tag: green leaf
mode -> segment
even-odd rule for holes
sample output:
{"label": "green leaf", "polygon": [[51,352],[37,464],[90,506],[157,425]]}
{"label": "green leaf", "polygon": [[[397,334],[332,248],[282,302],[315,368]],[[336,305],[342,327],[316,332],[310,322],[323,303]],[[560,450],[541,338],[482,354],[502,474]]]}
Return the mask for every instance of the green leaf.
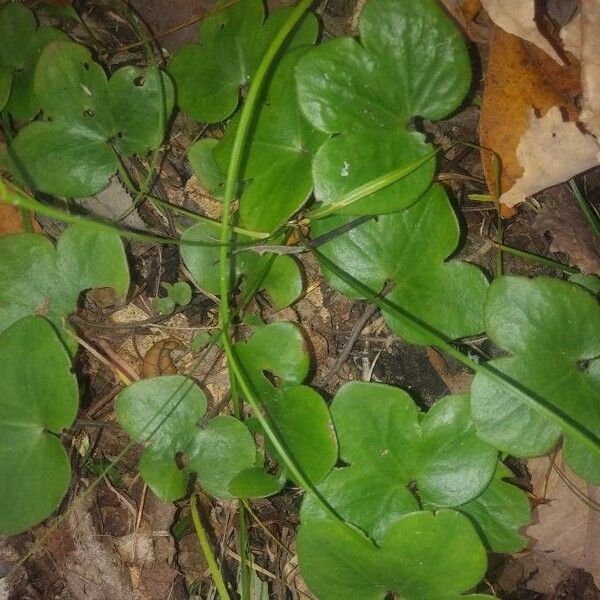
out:
{"label": "green leaf", "polygon": [[192,291],[190,285],[186,282],[180,281],[175,283],[169,293],[169,296],[174,300],[176,304],[180,306],[184,306],[188,305],[191,301],[192,297]]}
{"label": "green leaf", "polygon": [[[336,395],[331,408],[340,448],[340,457],[348,466],[334,469],[318,488],[325,499],[345,520],[360,528],[376,541],[380,540],[389,526],[401,516],[424,506],[431,508],[458,506],[476,497],[488,486],[496,467],[497,453],[495,449],[478,439],[470,415],[468,400],[465,396],[448,397],[440,401],[424,416],[405,391],[389,386],[358,382],[351,382],[343,386]],[[302,518],[323,517],[320,509],[308,495],[302,507]]]}
{"label": "green leaf", "polygon": [[32,123],[20,131],[9,150],[11,172],[22,182],[34,188],[57,196],[78,197],[91,196],[105,187],[118,166],[115,150],[123,154],[143,153],[160,145],[173,104],[174,93],[169,78],[155,68],[124,67],[116,72],[109,81],[101,67],[93,61],[89,50],[76,43],[59,41],[45,46],[37,64],[34,83],[36,96],[49,121]]}
{"label": "green leaf", "polygon": [[572,283],[578,284],[586,289],[595,295],[600,294],[600,277],[597,275],[585,275],[581,273],[577,273],[569,276],[568,280]]}
{"label": "green leaf", "polygon": [[[292,257],[267,253],[260,255],[250,251],[244,251],[239,250],[234,256],[234,285],[244,276],[245,286],[251,289],[257,281],[259,291],[264,290],[270,295],[276,309],[281,309],[297,300],[303,289],[303,279],[299,264]],[[218,268],[219,254],[219,233],[217,224],[200,222],[185,230],[181,239],[198,242],[204,242],[213,245],[203,246],[186,245],[181,248],[181,255],[186,267],[197,284],[202,289],[216,295],[220,294],[220,277]],[[239,235],[240,242],[246,243],[249,239]]]}
{"label": "green leaf", "polygon": [[238,498],[258,498],[270,496],[280,491],[285,483],[285,479],[277,477],[266,472],[263,468],[257,468],[247,469],[241,472],[233,478],[229,486],[229,490],[232,495]]}
{"label": "green leaf", "polygon": [[213,138],[202,138],[191,146],[188,151],[188,158],[191,167],[201,183],[211,195],[217,199],[222,199],[225,183],[225,177],[222,171],[219,167],[213,153],[214,149],[219,145],[220,141]]}
{"label": "green leaf", "polygon": [[0,533],[8,535],[18,533],[38,523],[57,509],[68,488],[70,477],[70,463],[59,437],[62,430],[71,426],[76,415],[78,404],[78,389],[69,358],[52,325],[42,317],[31,316],[18,321],[0,335],[0,454]]}
{"label": "green leaf", "polygon": [[[516,277],[501,277],[491,285],[485,308],[486,331],[495,344],[510,352],[510,356],[492,360],[488,364],[506,375],[556,409],[577,428],[600,438],[600,308],[595,298],[580,286],[544,277],[532,280]],[[473,381],[471,395],[473,415],[480,436],[504,451],[517,456],[534,456],[546,453],[557,443],[561,434],[561,428],[542,413],[512,396],[483,374],[478,374]],[[600,459],[598,454],[592,455],[568,435],[565,440],[565,458],[570,467],[581,476],[596,484],[600,484]]]}
{"label": "green leaf", "polygon": [[165,315],[171,315],[175,309],[176,305],[175,301],[171,297],[167,296],[168,297],[158,297],[152,298],[152,305],[155,311]]}
{"label": "green leaf", "polygon": [[2,284],[0,291],[0,332],[20,318],[35,314],[47,316],[59,330],[63,329],[63,319],[75,311],[80,293],[90,288],[111,287],[123,296],[129,288],[129,274],[128,265],[122,243],[117,233],[95,231],[82,224],[70,226],[60,237],[56,247],[42,235],[26,233],[0,237],[0,280]]}
{"label": "green leaf", "polygon": [[[484,576],[486,569],[486,553],[475,530],[466,517],[455,511],[443,510],[435,514],[427,512],[415,512],[405,515],[389,526],[378,547],[349,527],[337,521],[310,519],[301,525],[297,540],[299,562],[304,579],[320,600],[346,600],[353,597],[362,600],[382,600],[392,591],[405,600],[460,600],[462,592],[471,588]],[[476,595],[467,598],[482,600],[489,597]]]}
{"label": "green leaf", "polygon": [[337,444],[329,411],[322,397],[315,390],[299,384],[307,377],[309,366],[309,357],[303,337],[299,329],[292,323],[282,322],[260,327],[247,342],[235,344],[234,350],[253,386],[275,431],[308,479],[315,483],[321,481],[334,465],[337,459]]}
{"label": "green leaf", "polygon": [[[264,6],[261,0],[241,0],[235,4],[204,19],[199,26],[199,43],[185,46],[175,53],[169,64],[169,71],[175,80],[177,88],[177,102],[182,109],[198,121],[213,123],[223,121],[233,113],[239,102],[241,89],[249,83],[265,51],[292,9],[288,7],[276,11],[265,20]],[[286,44],[288,48],[292,46],[313,43],[317,35],[317,22],[313,15],[309,13]]]}
{"label": "green leaf", "polygon": [[[371,0],[365,5],[359,21],[360,42],[350,38],[339,38],[323,44],[301,59],[296,69],[299,102],[304,114],[316,127],[333,136],[316,155],[313,167],[316,200],[325,204],[335,201],[346,192],[428,153],[430,149],[421,137],[408,131],[409,120],[417,116],[433,119],[443,118],[458,107],[470,87],[470,66],[467,51],[460,33],[435,0]],[[413,204],[429,185],[433,174],[434,162],[429,161],[408,177],[342,210],[346,215],[381,214],[399,211]]]}
{"label": "green leaf", "polygon": [[[319,249],[324,255],[350,275],[375,291],[382,290],[387,280],[393,286],[387,298],[448,338],[454,339],[479,333],[483,330],[483,307],[488,286],[485,276],[477,267],[457,260],[446,261],[446,257],[454,252],[459,241],[460,231],[456,215],[442,187],[436,185],[415,205],[400,213],[381,216],[360,225],[322,245]],[[417,331],[409,321],[390,311],[383,311],[386,320],[394,332],[408,341],[424,344],[433,344],[433,338]],[[351,221],[348,217],[335,216],[315,222],[312,227],[313,236],[323,235]],[[351,297],[360,297],[354,290],[323,266],[324,274],[329,283],[342,293]]]}
{"label": "green leaf", "polygon": [[503,463],[499,463],[496,472],[488,487],[476,498],[456,509],[470,517],[491,551],[502,553],[514,553],[523,549],[528,543],[527,539],[519,534],[519,530],[529,522],[531,517],[531,510],[528,497],[520,488],[503,480],[512,477],[511,471]]}
{"label": "green leaf", "polygon": [[134,440],[148,444],[140,460],[140,472],[145,481],[158,496],[167,501],[172,501],[185,495],[190,474],[196,471],[200,483],[209,493],[224,499],[232,498],[227,489],[230,482],[237,473],[254,466],[256,452],[252,436],[244,424],[232,417],[224,416],[216,417],[203,428],[199,428],[199,422],[206,412],[206,397],[194,382],[181,375],[157,377],[140,381],[129,386],[116,397],[116,414],[121,425]]}
{"label": "green leaf", "polygon": [[[6,104],[6,110],[16,118],[26,120],[33,118],[41,109],[34,90],[34,73],[40,55],[44,47],[52,41],[69,40],[68,36],[56,28],[48,26],[42,26],[38,28],[35,18],[32,12],[21,4],[13,3],[7,3],[0,8],[0,71],[4,73],[0,77],[0,111]],[[7,85],[7,81],[12,84]]]}
{"label": "green leaf", "polygon": [[[327,136],[310,125],[299,109],[294,78],[294,68],[298,61],[311,47],[305,46],[287,53],[277,66],[270,82],[265,100],[258,110],[251,140],[247,148],[241,179],[246,183],[239,204],[240,225],[250,230],[272,232],[280,228],[298,211],[311,195],[313,184],[311,174],[313,156]],[[215,150],[215,155],[221,171],[226,172],[238,122],[234,122],[229,127],[223,140]]]}

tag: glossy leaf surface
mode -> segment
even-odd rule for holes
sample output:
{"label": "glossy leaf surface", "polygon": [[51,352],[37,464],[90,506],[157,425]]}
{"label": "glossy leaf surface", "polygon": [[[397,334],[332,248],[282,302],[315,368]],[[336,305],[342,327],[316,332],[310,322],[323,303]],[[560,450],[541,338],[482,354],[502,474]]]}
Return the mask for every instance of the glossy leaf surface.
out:
{"label": "glossy leaf surface", "polygon": [[[466,517],[455,511],[444,510],[435,514],[428,512],[413,512],[402,517],[388,527],[381,540],[379,547],[341,523],[331,520],[311,519],[303,523],[298,534],[297,545],[301,570],[305,581],[320,600],[346,600],[353,597],[362,600],[382,600],[392,591],[405,600],[460,600],[463,592],[471,588],[484,576],[486,568],[485,551],[475,530]],[[466,596],[472,600],[486,600],[487,595]]]}
{"label": "glossy leaf surface", "polygon": [[[600,437],[600,309],[597,300],[586,290],[577,285],[542,277],[533,280],[517,277],[503,277],[492,283],[485,308],[486,331],[495,344],[509,352],[510,356],[492,360],[491,365],[558,410],[576,426]],[[483,374],[478,374],[473,383],[471,393],[473,416],[481,436],[502,450],[518,456],[536,456],[548,452],[559,440],[561,428],[541,413],[505,391]],[[567,435],[565,442],[565,458],[570,467],[581,476],[593,483],[600,484],[600,459]]]}
{"label": "glossy leaf surface", "polygon": [[143,153],[160,145],[173,104],[174,96],[172,85],[168,77],[155,68],[142,69],[130,66],[121,68],[108,80],[103,69],[93,61],[89,49],[72,42],[55,42],[45,46],[37,65],[34,82],[35,92],[44,114],[52,120],[32,123],[19,132],[9,150],[10,163],[13,174],[24,183],[38,190],[59,196],[74,197],[90,196],[104,188],[117,169],[117,152],[123,154]]}
{"label": "glossy leaf surface", "polygon": [[[178,105],[193,118],[199,121],[213,123],[223,121],[233,113],[239,102],[241,89],[248,85],[265,51],[292,9],[288,7],[277,10],[266,19],[262,0],[241,0],[235,4],[202,20],[199,27],[199,43],[185,46],[175,53],[169,64],[169,71],[176,82]],[[309,13],[287,42],[286,47],[313,43],[317,35],[317,23],[313,15]]]}
{"label": "glossy leaf surface", "polygon": [[[342,387],[336,395],[331,410],[340,448],[340,457],[348,466],[334,469],[319,486],[319,490],[332,507],[347,521],[360,528],[376,541],[381,540],[389,525],[405,514],[417,510],[422,506],[433,508],[458,506],[478,496],[488,485],[496,468],[497,451],[477,437],[470,415],[467,397],[448,397],[440,401],[424,416],[404,390],[384,385],[354,382]],[[302,519],[324,516],[308,495],[302,509]]]}
{"label": "glossy leaf surface", "polygon": [[[485,276],[477,267],[464,262],[445,259],[456,249],[460,234],[458,220],[441,186],[434,186],[416,205],[400,213],[381,216],[360,225],[322,245],[319,250],[343,270],[373,290],[380,291],[388,281],[393,288],[385,297],[449,339],[454,339],[479,333],[483,330],[483,307],[488,286]],[[416,331],[409,321],[390,311],[384,311],[384,316],[394,332],[409,341],[428,344],[433,342],[433,338]],[[323,235],[352,220],[347,217],[332,217],[313,223],[313,236]],[[351,297],[358,297],[357,293],[324,267],[324,274],[329,283],[342,293]]]}
{"label": "glossy leaf surface", "polygon": [[[166,501],[173,501],[186,494],[190,473],[197,473],[199,481],[207,492],[219,498],[231,498],[228,488],[229,483],[237,473],[254,466],[256,450],[251,434],[242,422],[228,416],[218,416],[201,429],[198,424],[206,411],[206,399],[202,391],[190,380],[181,375],[157,377],[140,381],[129,386],[118,395],[116,403],[116,414],[121,425],[134,440],[149,443],[140,460],[139,470],[145,481],[159,497]],[[183,466],[178,463],[178,457],[185,457]]]}
{"label": "glossy leaf surface", "polygon": [[235,344],[234,350],[253,386],[275,431],[306,476],[314,483],[321,481],[337,461],[337,444],[328,408],[321,396],[311,388],[299,384],[307,377],[309,366],[309,356],[302,334],[293,323],[280,322],[260,327],[247,342]]}
{"label": "glossy leaf surface", "polygon": [[[304,114],[318,128],[334,137],[323,146],[315,158],[313,169],[316,200],[329,205],[346,192],[428,153],[431,149],[420,136],[408,132],[409,120],[418,116],[434,120],[444,117],[459,106],[470,86],[470,65],[464,41],[457,29],[434,0],[372,0],[365,5],[359,21],[360,42],[350,38],[340,38],[324,43],[301,59],[296,70],[299,100]],[[338,212],[352,215],[381,214],[399,211],[413,204],[428,187],[433,175],[434,161],[430,161],[404,179]]]}
{"label": "glossy leaf surface", "polygon": [[68,488],[70,477],[70,462],[59,437],[63,429],[70,427],[75,418],[78,406],[78,390],[75,378],[71,371],[70,359],[52,324],[40,316],[31,316],[20,320],[13,324],[0,335],[0,459],[0,532],[8,535],[20,532],[38,523],[57,509]]}

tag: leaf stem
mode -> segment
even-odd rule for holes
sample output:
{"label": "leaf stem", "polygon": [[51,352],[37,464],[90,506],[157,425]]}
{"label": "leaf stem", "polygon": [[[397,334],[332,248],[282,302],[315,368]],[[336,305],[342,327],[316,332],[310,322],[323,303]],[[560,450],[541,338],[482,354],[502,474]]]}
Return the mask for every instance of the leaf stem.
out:
{"label": "leaf stem", "polygon": [[596,237],[600,240],[600,220],[597,214],[590,205],[579,189],[574,179],[571,179],[569,183],[571,190],[579,205],[580,209],[583,214]]}
{"label": "leaf stem", "polygon": [[230,598],[219,568],[212,550],[210,542],[199,515],[196,502],[196,496],[194,493],[190,499],[190,506],[192,518],[197,537],[208,567],[218,592],[222,600],[230,600]]}
{"label": "leaf stem", "polygon": [[580,273],[579,269],[566,265],[558,261],[510,246],[505,245],[494,241],[492,242],[498,249],[529,261],[534,262],[543,266],[562,271],[571,274],[576,274]]}

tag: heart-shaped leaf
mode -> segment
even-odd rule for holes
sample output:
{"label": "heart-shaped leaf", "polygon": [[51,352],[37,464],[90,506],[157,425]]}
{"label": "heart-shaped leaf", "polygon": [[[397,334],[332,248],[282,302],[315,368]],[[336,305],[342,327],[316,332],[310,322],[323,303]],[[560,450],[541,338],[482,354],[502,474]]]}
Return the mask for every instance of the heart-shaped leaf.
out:
{"label": "heart-shaped leaf", "polygon": [[59,330],[63,329],[63,319],[75,311],[78,298],[82,291],[92,288],[113,287],[121,296],[127,292],[129,285],[129,269],[123,246],[117,233],[96,231],[83,224],[70,226],[61,236],[56,247],[42,235],[26,233],[0,237],[0,280],[2,284],[0,291],[0,332],[24,316],[36,314],[45,316],[52,321]]}
{"label": "heart-shaped leaf", "polygon": [[51,42],[69,40],[68,36],[56,28],[48,26],[37,27],[35,16],[28,8],[18,3],[8,3],[0,7],[0,110],[4,109],[16,118],[26,120],[33,118],[41,108],[34,92],[34,74],[38,59],[44,47]]}
{"label": "heart-shaped leaf", "polygon": [[92,60],[89,50],[78,44],[70,42],[54,42],[45,47],[39,59],[35,74],[35,93],[44,112],[51,120],[33,123],[19,132],[9,150],[11,170],[17,178],[31,187],[57,196],[78,197],[91,196],[106,186],[117,169],[117,152],[124,154],[143,153],[158,146],[162,140],[167,122],[172,110],[174,93],[170,79],[156,68],[142,69],[130,66],[121,68],[108,80],[102,68]]}
{"label": "heart-shaped leaf", "polygon": [[70,479],[70,463],[59,437],[63,429],[70,427],[76,415],[78,406],[78,391],[76,379],[71,371],[71,362],[51,323],[42,317],[31,316],[17,321],[0,335],[0,454],[0,533],[10,535],[20,532],[38,523],[57,509],[68,487]]}
{"label": "heart-shaped leaf", "polygon": [[[280,309],[293,303],[299,298],[303,289],[303,280],[299,265],[291,256],[267,254],[262,255],[249,251],[242,251],[241,246],[233,261],[235,269],[235,284],[244,276],[245,286],[251,289],[257,284],[259,290],[264,290],[269,294],[276,309]],[[184,245],[181,249],[181,255],[186,267],[200,288],[216,295],[220,294],[219,253],[219,230],[214,223],[201,222],[185,230],[182,235],[182,239],[191,241],[208,243],[213,245],[201,246]],[[239,235],[240,241],[245,242],[249,239]]]}
{"label": "heart-shaped leaf", "polygon": [[[240,224],[250,230],[269,232],[277,231],[309,199],[313,186],[311,172],[313,155],[328,136],[312,126],[301,113],[299,109],[294,78],[294,68],[299,60],[311,47],[305,46],[287,53],[277,67],[269,84],[265,100],[258,110],[250,144],[247,148],[241,179],[246,183],[240,198],[239,208]],[[224,138],[214,152],[221,171],[226,172],[238,122],[233,122],[228,129]]]}
{"label": "heart-shaped leaf", "polygon": [[[433,508],[458,506],[476,497],[488,486],[496,467],[497,451],[477,438],[470,414],[468,399],[462,396],[449,397],[439,402],[424,416],[404,390],[384,385],[354,382],[343,386],[336,395],[331,410],[340,448],[340,457],[348,465],[333,470],[318,487],[324,498],[345,520],[360,528],[376,541],[380,540],[389,526],[401,516],[425,506]],[[302,508],[302,519],[324,516],[312,498],[307,495]]]}
{"label": "heart-shaped leaf", "polygon": [[513,476],[511,472],[503,463],[498,463],[495,475],[487,488],[477,498],[456,508],[471,518],[490,549],[495,552],[512,553],[522,550],[527,544],[526,538],[519,534],[519,530],[529,522],[531,517],[530,503],[526,494],[518,487],[504,480]]}
{"label": "heart-shaped leaf", "polygon": [[[415,205],[400,213],[381,216],[360,225],[322,245],[319,250],[340,268],[373,290],[380,291],[388,280],[393,287],[386,297],[449,339],[480,333],[483,329],[483,307],[488,286],[485,276],[477,267],[457,260],[445,261],[446,257],[456,250],[460,234],[458,220],[443,189],[436,185]],[[390,311],[384,311],[384,316],[394,332],[411,342],[426,344],[432,343],[433,339],[416,330],[409,321]],[[312,229],[313,236],[322,235],[350,222],[350,218],[337,216],[314,222]],[[360,297],[356,291],[324,267],[323,271],[329,283],[343,294],[353,297]]]}
{"label": "heart-shaped leaf", "polygon": [[[169,71],[175,80],[177,88],[177,102],[182,109],[198,121],[213,123],[223,121],[233,113],[239,102],[241,89],[249,83],[265,51],[292,9],[288,7],[275,11],[266,19],[262,0],[240,0],[239,2],[203,19],[199,27],[199,43],[185,46],[175,53],[169,64]],[[308,14],[287,42],[285,47],[314,43],[318,29],[316,19],[312,14]]]}
{"label": "heart-shaped leaf", "polygon": [[[473,587],[484,576],[486,569],[486,553],[475,530],[466,517],[455,511],[443,510],[435,514],[428,512],[415,512],[405,515],[389,526],[378,547],[343,523],[331,520],[311,519],[301,525],[297,540],[299,562],[304,579],[320,600],[346,600],[353,598],[364,600],[384,600],[391,591],[404,600],[461,600],[463,592]],[[465,596],[471,600],[490,600],[488,595]]]}
{"label": "heart-shaped leaf", "polygon": [[[325,204],[333,203],[345,193],[394,169],[413,162],[431,151],[420,135],[409,133],[407,126],[413,117],[442,118],[457,108],[470,87],[470,66],[465,44],[457,29],[434,0],[371,0],[365,5],[359,21],[360,42],[349,38],[339,38],[325,43],[311,51],[300,61],[296,69],[299,102],[306,116],[318,128],[334,137],[322,147],[315,157],[313,171],[316,199]],[[433,175],[434,161],[429,161],[406,178],[339,211],[353,215],[390,213],[409,207],[427,190]]]}
{"label": "heart-shaped leaf", "polygon": [[173,501],[186,494],[190,473],[197,473],[199,481],[206,491],[219,498],[227,499],[232,497],[228,490],[229,482],[240,472],[255,465],[256,450],[251,434],[242,422],[230,416],[220,416],[213,419],[203,429],[198,426],[206,411],[206,399],[202,391],[190,380],[181,375],[157,377],[140,381],[129,386],[118,395],[116,402],[116,411],[119,422],[134,440],[149,443],[140,460],[139,470],[145,481],[157,495],[166,501]]}
{"label": "heart-shaped leaf", "polygon": [[321,481],[334,465],[337,459],[337,444],[328,408],[321,396],[311,388],[299,384],[308,376],[309,358],[305,342],[301,332],[293,323],[281,322],[260,327],[247,342],[235,344],[234,350],[252,383],[267,416],[278,436],[308,479],[315,484]]}
{"label": "heart-shaped leaf", "polygon": [[[492,284],[485,307],[486,331],[494,343],[510,352],[511,356],[492,360],[489,364],[560,411],[576,427],[600,438],[600,308],[595,298],[580,286],[544,277],[532,280],[516,277],[502,277]],[[514,397],[484,374],[478,374],[473,381],[471,395],[473,415],[480,436],[502,450],[517,456],[534,456],[546,453],[558,442],[561,432],[560,426],[540,412]],[[570,435],[565,440],[565,458],[570,467],[581,476],[595,484],[600,484],[600,452],[593,455]]]}

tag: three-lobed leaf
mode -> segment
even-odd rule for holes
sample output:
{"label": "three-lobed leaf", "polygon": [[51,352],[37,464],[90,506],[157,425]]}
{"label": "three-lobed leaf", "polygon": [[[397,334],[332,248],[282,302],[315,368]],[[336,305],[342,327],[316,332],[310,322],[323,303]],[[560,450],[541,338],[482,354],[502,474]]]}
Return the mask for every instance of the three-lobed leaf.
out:
{"label": "three-lobed leaf", "polygon": [[14,175],[24,183],[35,189],[58,196],[81,197],[93,195],[105,187],[118,167],[118,153],[127,155],[136,153],[140,154],[157,147],[161,143],[174,101],[173,87],[169,77],[155,67],[144,69],[131,66],[121,68],[108,79],[102,67],[93,61],[89,49],[73,42],[53,42],[45,47],[37,64],[34,83],[36,96],[48,120],[34,122],[21,130],[9,148],[9,164]]}
{"label": "three-lobed leaf", "polygon": [[70,359],[52,324],[41,316],[29,316],[17,321],[0,334],[0,467],[0,532],[8,535],[18,533],[38,523],[57,509],[68,488],[70,477],[70,462],[59,437],[63,429],[70,427],[75,418],[78,406],[78,391],[76,379],[72,373]]}
{"label": "three-lobed leaf", "polygon": [[[336,394],[331,410],[340,448],[340,457],[346,465],[333,470],[318,487],[321,494],[341,517],[361,529],[377,542],[385,535],[387,528],[401,516],[425,506],[431,508],[458,506],[476,498],[489,484],[497,464],[497,451],[477,437],[470,415],[468,398],[462,396],[448,397],[440,401],[424,416],[406,392],[397,388],[377,384],[354,382],[344,385]],[[302,519],[324,516],[311,497],[307,496],[302,508]]]}
{"label": "three-lobed leaf", "polygon": [[201,484],[207,492],[219,498],[229,499],[228,485],[236,474],[255,465],[256,451],[251,434],[242,422],[230,416],[218,416],[203,427],[198,426],[206,411],[207,402],[204,394],[193,381],[182,376],[174,375],[157,377],[139,381],[129,386],[118,395],[116,403],[116,414],[121,425],[134,440],[148,444],[140,460],[139,469],[142,476],[151,489],[165,501],[173,501],[185,495],[191,473],[196,473]]}
{"label": "three-lobed leaf", "polygon": [[[349,232],[336,237],[319,247],[320,251],[345,272],[376,292],[382,290],[388,281],[392,287],[385,297],[435,330],[448,340],[480,333],[483,329],[483,310],[488,284],[483,272],[476,267],[465,262],[445,259],[454,252],[459,241],[460,229],[456,215],[442,187],[436,185],[413,206],[403,212],[381,216],[352,228]],[[391,311],[384,310],[384,316],[393,331],[408,341],[426,344],[434,343],[434,336],[426,335],[412,326],[410,321]],[[312,228],[314,236],[323,235],[351,221],[350,217],[335,216],[315,222]],[[359,297],[356,291],[324,266],[324,275],[330,284],[345,295]]]}
{"label": "three-lobed leaf", "polygon": [[[565,420],[598,439],[600,435],[600,309],[596,299],[584,288],[563,281],[542,277],[533,280],[508,276],[498,279],[491,285],[485,307],[486,331],[495,344],[509,352],[510,356],[491,360],[490,365],[560,412]],[[477,374],[472,385],[471,398],[473,415],[480,436],[502,450],[518,456],[537,456],[547,452],[560,440],[561,428],[541,412],[514,397],[484,374]],[[581,476],[593,483],[600,484],[600,456],[592,453],[570,435],[565,436],[565,458],[570,467]]]}
{"label": "three-lobed leaf", "polygon": [[[466,517],[456,511],[442,510],[435,514],[423,511],[406,514],[388,527],[378,546],[348,526],[338,521],[322,519],[310,519],[302,523],[297,540],[299,562],[304,579],[320,600],[346,600],[353,597],[362,600],[384,600],[391,591],[404,600],[461,600],[463,592],[473,587],[484,576],[486,569],[486,553],[475,530]],[[474,595],[465,597],[473,600],[489,600],[489,596]]]}
{"label": "three-lobed leaf", "polygon": [[[304,113],[312,124],[333,137],[318,150],[313,165],[316,201],[329,205],[347,192],[429,153],[431,149],[419,134],[408,132],[409,121],[415,117],[434,119],[442,118],[457,108],[470,88],[471,71],[467,50],[460,33],[434,0],[372,0],[365,5],[359,20],[360,43],[352,38],[340,38],[324,43],[301,59],[296,69],[299,102]],[[427,190],[433,177],[434,161],[429,161],[406,178],[339,211],[351,215],[391,213],[409,207]]]}
{"label": "three-lobed leaf", "polygon": [[[199,43],[185,46],[175,53],[169,64],[169,71],[176,83],[178,105],[193,118],[199,121],[213,123],[223,121],[233,113],[240,101],[240,91],[248,85],[258,66],[263,54],[292,9],[288,7],[275,11],[265,19],[264,3],[260,0],[240,0],[239,2],[203,19],[199,27]],[[314,43],[318,29],[316,18],[309,13],[285,44],[287,48],[297,45]]]}

